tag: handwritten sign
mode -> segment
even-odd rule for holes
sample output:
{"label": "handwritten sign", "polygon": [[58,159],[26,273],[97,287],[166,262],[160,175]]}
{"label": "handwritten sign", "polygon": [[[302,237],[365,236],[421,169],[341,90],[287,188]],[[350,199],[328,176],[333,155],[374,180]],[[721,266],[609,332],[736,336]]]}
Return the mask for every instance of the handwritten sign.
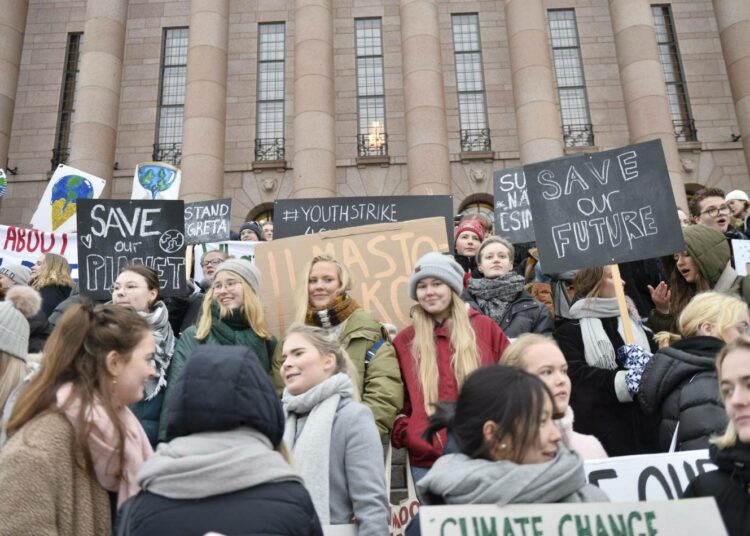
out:
{"label": "handwritten sign", "polygon": [[184,295],[187,291],[185,271],[184,201],[134,201],[105,199],[107,200],[80,200],[78,210],[78,227],[82,232],[78,233],[78,254],[81,293],[94,299],[105,299],[111,295],[111,288],[121,269],[128,264],[144,264],[154,269],[159,276],[162,296]]}
{"label": "handwritten sign", "polygon": [[255,263],[261,273],[261,302],[274,308],[265,312],[271,333],[282,334],[293,321],[296,310],[295,291],[301,284],[304,289],[306,275],[301,272],[306,263],[314,256],[325,253],[331,254],[350,269],[353,283],[352,295],[363,307],[382,322],[391,323],[400,329],[410,324],[409,309],[413,304],[408,295],[408,278],[416,261],[427,252],[435,251],[448,252],[448,244],[443,218],[429,218],[398,223],[363,226],[296,237],[257,243],[255,249]]}
{"label": "handwritten sign", "polygon": [[131,199],[136,200],[175,200],[179,199],[179,193],[181,182],[181,172],[179,168],[164,162],[145,162],[137,165],[134,173]]}
{"label": "handwritten sign", "polygon": [[679,222],[674,216],[676,209],[660,139],[594,154],[581,154],[524,166],[541,268],[547,273],[632,261],[668,255],[685,249]]}
{"label": "handwritten sign", "polygon": [[738,274],[744,276],[748,275],[750,266],[750,240],[744,240],[733,239],[731,242],[735,268]]}
{"label": "handwritten sign", "polygon": [[421,535],[426,536],[572,536],[589,535],[612,536],[616,535],[639,536],[674,536],[697,535],[725,536],[727,533],[713,497],[656,503],[580,503],[517,505],[502,506],[492,505],[426,506],[420,508]]}
{"label": "handwritten sign", "polygon": [[531,210],[526,185],[526,178],[522,167],[512,168],[497,170],[493,173],[495,228],[495,234],[500,236],[515,244],[535,241]]}
{"label": "handwritten sign", "polygon": [[7,177],[5,172],[1,167],[0,169],[0,198],[4,197],[5,194],[7,189]]}
{"label": "handwritten sign", "polygon": [[651,501],[662,501],[682,498],[687,485],[697,476],[716,469],[715,465],[710,461],[707,449],[670,453],[615,457],[606,459],[585,461],[584,465],[588,481],[600,487],[613,502]]}
{"label": "handwritten sign", "polygon": [[232,258],[241,258],[249,261],[254,262],[256,242],[248,241],[226,241],[222,242],[206,243],[195,246],[193,257],[194,257],[194,279],[199,282],[205,277],[200,263],[203,256],[207,253],[213,251],[222,251]]}
{"label": "handwritten sign", "polygon": [[432,217],[443,217],[452,252],[453,233],[453,196],[433,195],[416,195],[414,196],[381,196],[279,200],[275,202],[274,215],[274,238],[282,238],[344,228],[382,223],[392,223]]}
{"label": "handwritten sign", "polygon": [[185,204],[185,230],[187,243],[192,245],[210,242],[218,242],[228,240],[230,235],[231,199],[227,198],[219,200],[204,201]]}
{"label": "handwritten sign", "polygon": [[71,275],[75,281],[78,277],[77,235],[73,233],[59,233],[45,232],[34,229],[0,225],[0,266],[7,264],[19,264],[30,268],[35,265],[38,259],[47,253],[53,253],[63,256],[68,262],[71,268]]}

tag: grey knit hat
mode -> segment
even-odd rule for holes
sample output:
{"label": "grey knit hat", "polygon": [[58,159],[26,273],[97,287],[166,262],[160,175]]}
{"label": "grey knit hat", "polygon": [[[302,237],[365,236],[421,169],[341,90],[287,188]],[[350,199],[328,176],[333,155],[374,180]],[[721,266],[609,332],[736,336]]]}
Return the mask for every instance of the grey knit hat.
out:
{"label": "grey knit hat", "polygon": [[28,281],[31,275],[31,270],[23,265],[15,264],[3,264],[0,268],[0,274],[5,276],[12,280],[17,284],[24,285],[28,285]]}
{"label": "grey knit hat", "polygon": [[417,283],[422,279],[429,277],[437,278],[449,285],[456,294],[460,295],[463,291],[464,271],[460,265],[451,257],[438,252],[430,252],[421,257],[417,262],[413,272],[409,278],[409,295],[413,300],[417,301],[416,292]]}
{"label": "grey knit hat", "polygon": [[41,297],[38,292],[27,286],[14,285],[7,293],[4,301],[0,302],[0,350],[12,356],[25,361],[27,357],[30,332],[28,318],[37,314],[41,307]]}
{"label": "grey knit hat", "polygon": [[252,289],[255,294],[259,296],[260,286],[260,275],[258,270],[253,263],[247,260],[234,258],[235,259],[228,259],[220,264],[214,276],[214,279],[218,273],[224,271],[230,271],[241,277]]}

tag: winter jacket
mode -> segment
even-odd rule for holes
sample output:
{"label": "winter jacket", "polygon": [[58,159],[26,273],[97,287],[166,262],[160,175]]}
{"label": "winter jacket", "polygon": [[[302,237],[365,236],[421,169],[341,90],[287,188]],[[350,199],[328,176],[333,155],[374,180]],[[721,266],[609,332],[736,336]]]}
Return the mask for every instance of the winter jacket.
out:
{"label": "winter jacket", "polygon": [[715,368],[715,357],[725,344],[719,338],[704,336],[695,336],[678,341],[671,346],[658,350],[644,369],[638,399],[646,410],[659,416],[659,447],[664,453],[669,450],[676,427],[679,422],[676,450],[693,450],[709,448],[709,436],[723,432],[728,421],[720,396],[717,375]]}
{"label": "winter jacket", "polygon": [[[339,337],[342,346],[346,351],[357,369],[358,377],[358,388],[362,396],[361,402],[371,409],[380,434],[384,435],[390,432],[397,414],[403,405],[404,390],[396,354],[386,331],[373,316],[360,307],[346,321]],[[284,385],[280,372],[282,361],[282,346],[277,344],[272,366],[274,383],[280,393],[283,389]],[[373,357],[367,355],[377,342],[379,345]]]}
{"label": "winter jacket", "polygon": [[[437,434],[431,445],[422,438],[428,424],[428,417],[425,410],[422,389],[412,353],[412,344],[415,334],[413,325],[401,331],[393,341],[405,386],[405,395],[404,406],[394,425],[391,437],[393,448],[407,448],[411,463],[417,467],[430,467],[441,454],[447,439],[445,429]],[[498,363],[510,342],[504,333],[492,320],[469,307],[468,313],[471,325],[475,332],[482,366]],[[435,326],[434,331],[439,376],[438,389],[438,401],[456,401],[459,390],[451,364],[453,352],[450,345],[450,331],[443,324]]]}
{"label": "winter jacket", "polygon": [[[570,404],[575,414],[577,431],[583,434],[595,436],[610,456],[618,456],[649,453],[658,451],[656,440],[656,420],[645,414],[638,404],[633,402],[620,402],[615,391],[615,376],[617,372],[625,369],[618,362],[618,368],[611,370],[590,366],[586,361],[580,320],[564,319],[555,333],[555,337],[568,363],[572,386]],[[601,319],[602,325],[615,350],[625,344],[617,330],[617,317]]]}
{"label": "winter jacket", "polygon": [[108,494],[100,484],[93,473],[86,470],[82,450],[73,447],[76,440],[72,425],[62,413],[55,411],[47,411],[37,416],[22,427],[8,442],[0,453],[0,536],[43,535],[68,536],[99,536],[109,534],[111,529],[111,508]]}
{"label": "winter jacket", "polygon": [[34,316],[28,318],[30,330],[28,351],[34,353],[38,353],[42,351],[47,340],[52,331],[53,327],[49,322],[43,310],[39,310]]}
{"label": "winter jacket", "polygon": [[563,435],[563,442],[569,449],[578,453],[583,460],[588,460],[608,458],[608,456],[600,441],[594,435],[587,435],[574,431],[574,414],[572,409],[569,405],[563,417],[556,421]]}
{"label": "winter jacket", "polygon": [[[504,314],[502,319],[498,324],[508,338],[515,338],[524,333],[535,333],[547,336],[552,336],[554,327],[554,321],[547,307],[542,303],[532,298],[526,290],[520,292],[510,304]],[[481,313],[486,314],[469,292],[467,288],[462,294],[462,298],[468,305]]]}
{"label": "winter jacket", "polygon": [[714,497],[729,536],[750,536],[750,494],[747,489],[750,484],[750,446],[739,442],[735,446],[725,449],[718,449],[714,444],[709,448],[710,459],[718,466],[717,470],[699,475],[690,483],[684,493],[683,498],[704,497]]}
{"label": "winter jacket", "polygon": [[[323,533],[310,498],[299,478],[274,448],[283,436],[284,418],[281,404],[264,368],[251,350],[240,347],[200,346],[174,386],[169,400],[168,443],[160,445],[155,455],[144,463],[139,473],[139,483],[144,490],[123,505],[118,518],[116,535],[121,536],[157,535],[202,536],[212,530],[223,534],[317,536]],[[244,446],[240,449],[236,448],[238,436]]]}
{"label": "winter jacket", "polygon": [[71,293],[71,287],[63,285],[48,285],[38,289],[38,290],[42,298],[42,309],[46,317],[50,316],[58,305],[69,297]]}

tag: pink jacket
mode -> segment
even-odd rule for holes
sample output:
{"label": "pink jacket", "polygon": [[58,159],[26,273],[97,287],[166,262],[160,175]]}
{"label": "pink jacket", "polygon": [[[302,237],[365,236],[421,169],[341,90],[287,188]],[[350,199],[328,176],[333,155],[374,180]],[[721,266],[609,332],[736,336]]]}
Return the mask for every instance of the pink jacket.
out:
{"label": "pink jacket", "polygon": [[577,452],[583,460],[590,460],[595,459],[608,458],[607,454],[600,442],[594,435],[584,435],[573,430],[574,416],[572,408],[569,405],[564,416],[557,423],[563,435],[563,443],[569,448]]}

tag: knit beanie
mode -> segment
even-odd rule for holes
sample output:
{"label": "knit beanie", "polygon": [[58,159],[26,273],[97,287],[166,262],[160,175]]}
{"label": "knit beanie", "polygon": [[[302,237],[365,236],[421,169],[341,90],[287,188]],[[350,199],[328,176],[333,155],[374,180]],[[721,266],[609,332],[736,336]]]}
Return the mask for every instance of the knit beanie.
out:
{"label": "knit beanie", "polygon": [[456,294],[460,295],[463,291],[464,271],[462,267],[451,257],[438,252],[430,252],[421,257],[417,262],[413,272],[409,278],[409,296],[416,301],[416,288],[419,281],[425,278],[430,277],[438,279],[447,284]]}
{"label": "knit beanie", "polygon": [[17,284],[22,285],[28,285],[28,281],[31,275],[30,269],[22,265],[16,264],[3,264],[0,268],[0,274],[5,276],[12,280]]}
{"label": "knit beanie", "polygon": [[242,231],[247,229],[253,231],[257,236],[259,241],[264,241],[264,236],[261,225],[257,222],[253,221],[250,221],[243,224],[240,229],[240,236]]}
{"label": "knit beanie", "polygon": [[246,259],[228,259],[222,262],[214,275],[214,280],[217,274],[224,271],[229,271],[241,277],[251,288],[256,295],[259,295],[260,275],[255,265]]}
{"label": "knit beanie", "polygon": [[481,243],[484,239],[485,231],[481,221],[474,219],[464,219],[460,223],[456,229],[455,235],[456,239],[462,232],[467,231],[472,232],[476,234]]}
{"label": "knit beanie", "polygon": [[748,202],[750,202],[750,198],[748,196],[744,191],[738,190],[734,190],[726,194],[725,201],[738,200]]}
{"label": "knit beanie", "polygon": [[42,299],[38,292],[27,286],[15,285],[8,290],[4,301],[0,303],[0,350],[25,362],[27,357],[30,333],[28,318],[33,316],[40,311]]}

